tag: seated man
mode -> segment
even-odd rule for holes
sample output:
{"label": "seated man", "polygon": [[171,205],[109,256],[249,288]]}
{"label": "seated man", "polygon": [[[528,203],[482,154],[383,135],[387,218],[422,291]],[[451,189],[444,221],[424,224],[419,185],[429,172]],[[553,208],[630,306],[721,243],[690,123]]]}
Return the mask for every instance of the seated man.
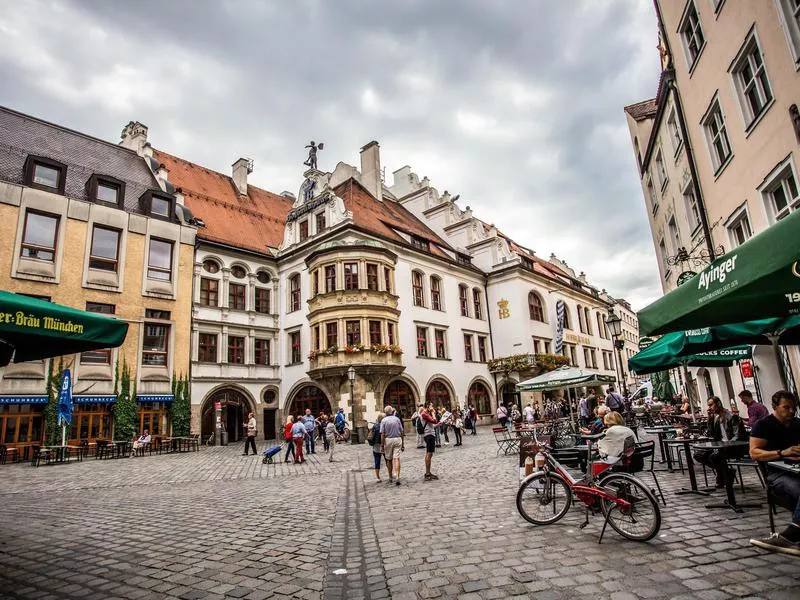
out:
{"label": "seated man", "polygon": [[[725,409],[720,399],[712,395],[708,400],[708,437],[718,442],[737,441],[747,441],[747,433],[742,419],[738,416]],[[723,468],[726,462],[724,457],[716,450],[700,449],[695,451],[693,455],[695,460],[713,469],[716,475],[716,487],[720,488],[724,487],[725,475]],[[732,468],[729,473],[732,477]]]}
{"label": "seated man", "polygon": [[131,456],[136,456],[136,455],[141,447],[143,452],[143,448],[151,442],[151,436],[146,428],[138,439],[133,442],[133,452]]}
{"label": "seated man", "polygon": [[599,405],[595,411],[596,417],[590,428],[581,427],[579,431],[585,435],[596,435],[602,433],[605,429],[604,418],[609,411],[604,405]]}
{"label": "seated man", "polygon": [[[773,414],[757,422],[752,430],[750,441],[750,457],[757,461],[777,461],[796,462],[800,461],[800,420],[795,415],[797,408],[797,399],[789,391],[781,390],[772,395],[772,404]],[[762,539],[751,539],[749,543],[768,550],[800,556],[800,473],[795,474],[774,469],[767,469],[767,482],[773,492],[789,498],[796,503],[791,522],[784,531]]]}

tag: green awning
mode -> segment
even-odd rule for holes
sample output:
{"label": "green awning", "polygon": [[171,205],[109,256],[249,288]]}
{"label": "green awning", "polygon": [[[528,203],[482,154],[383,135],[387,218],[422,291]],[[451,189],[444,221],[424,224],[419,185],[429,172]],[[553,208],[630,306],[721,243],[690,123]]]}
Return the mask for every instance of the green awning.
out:
{"label": "green awning", "polygon": [[118,347],[124,342],[129,325],[124,321],[5,291],[0,291],[0,366],[8,365],[12,357],[16,363],[106,348]]}
{"label": "green awning", "polygon": [[613,383],[617,379],[612,376],[603,375],[590,371],[586,371],[576,367],[564,366],[520,383],[515,387],[520,391],[544,391],[568,388],[589,385]]}
{"label": "green awning", "polygon": [[782,220],[716,260],[712,264],[675,290],[638,312],[640,335],[644,336],[749,321],[755,318],[787,317],[800,314],[800,211],[795,211]]}
{"label": "green awning", "polygon": [[692,352],[688,350],[687,337],[686,332],[675,332],[665,335],[644,350],[631,357],[628,361],[628,369],[636,374],[641,375],[672,369],[683,365],[701,367],[724,367],[731,366],[734,361],[752,357],[751,345],[743,345],[704,352]]}

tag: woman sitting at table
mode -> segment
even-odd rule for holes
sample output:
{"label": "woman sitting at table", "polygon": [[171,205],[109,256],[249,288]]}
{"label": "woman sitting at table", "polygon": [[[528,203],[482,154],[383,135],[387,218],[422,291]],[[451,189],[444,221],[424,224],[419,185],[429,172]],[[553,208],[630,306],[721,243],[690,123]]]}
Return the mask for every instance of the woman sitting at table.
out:
{"label": "woman sitting at table", "polygon": [[625,421],[621,414],[611,410],[611,412],[606,413],[603,420],[606,427],[605,436],[598,441],[597,446],[598,452],[603,462],[607,464],[615,464],[621,459],[627,456],[631,456],[635,447],[636,437],[633,431],[629,427],[625,426]]}
{"label": "woman sitting at table", "polygon": [[138,439],[133,442],[133,452],[131,455],[132,457],[136,455],[139,449],[142,448],[142,449],[151,442],[151,436],[146,428]]}

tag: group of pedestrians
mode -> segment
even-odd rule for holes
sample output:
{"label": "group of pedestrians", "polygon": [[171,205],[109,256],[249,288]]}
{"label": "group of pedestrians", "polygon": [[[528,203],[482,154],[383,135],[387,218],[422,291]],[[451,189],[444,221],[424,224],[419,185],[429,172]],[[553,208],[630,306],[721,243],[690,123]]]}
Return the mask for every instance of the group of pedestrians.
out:
{"label": "group of pedestrians", "polygon": [[290,456],[295,464],[305,463],[307,454],[316,454],[316,444],[318,438],[323,444],[323,451],[329,455],[329,462],[333,462],[337,436],[342,433],[346,424],[343,409],[339,409],[334,417],[321,412],[318,418],[313,415],[311,409],[307,408],[304,414],[295,416],[289,415],[284,426],[284,439],[286,443],[286,450],[284,462],[290,462]]}

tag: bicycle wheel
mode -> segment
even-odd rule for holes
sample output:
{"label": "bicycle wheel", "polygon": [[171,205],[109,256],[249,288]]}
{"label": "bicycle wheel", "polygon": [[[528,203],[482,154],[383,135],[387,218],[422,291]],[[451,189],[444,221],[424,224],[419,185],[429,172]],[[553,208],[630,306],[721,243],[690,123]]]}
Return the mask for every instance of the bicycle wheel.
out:
{"label": "bicycle wheel", "polygon": [[635,541],[647,541],[653,538],[660,530],[661,520],[660,510],[656,498],[643,483],[631,475],[620,473],[613,473],[599,480],[598,485],[606,491],[630,503],[630,507],[624,509],[610,501],[602,500],[602,509],[609,525],[618,533],[628,539]]}
{"label": "bicycle wheel", "polygon": [[516,495],[516,506],[522,517],[531,523],[538,525],[545,525],[555,523],[567,513],[572,503],[572,491],[564,479],[558,473],[541,471],[533,474],[523,481]]}

